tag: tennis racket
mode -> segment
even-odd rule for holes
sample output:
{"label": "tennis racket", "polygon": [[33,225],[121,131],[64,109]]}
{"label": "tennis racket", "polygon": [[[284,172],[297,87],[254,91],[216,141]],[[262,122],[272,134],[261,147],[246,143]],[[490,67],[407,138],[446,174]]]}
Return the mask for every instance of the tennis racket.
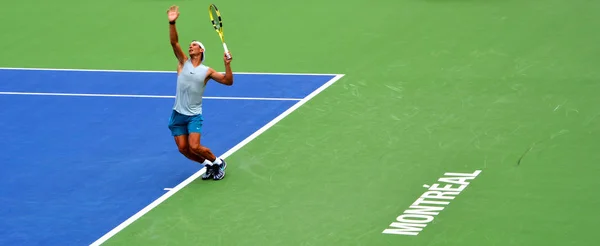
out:
{"label": "tennis racket", "polygon": [[226,53],[227,59],[231,59],[227,46],[225,42],[223,30],[223,25],[221,15],[218,9],[215,4],[210,4],[209,7],[209,13],[211,21],[212,24],[219,36],[222,42],[224,50]]}

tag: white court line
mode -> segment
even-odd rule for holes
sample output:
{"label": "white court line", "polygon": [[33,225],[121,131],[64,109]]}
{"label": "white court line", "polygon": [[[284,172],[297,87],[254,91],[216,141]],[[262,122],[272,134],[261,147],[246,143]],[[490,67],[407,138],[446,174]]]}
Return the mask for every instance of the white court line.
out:
{"label": "white court line", "polygon": [[[92,97],[115,97],[138,98],[175,98],[175,96],[159,95],[146,95],[124,94],[90,94],[68,93],[49,93],[27,92],[4,92],[0,91],[0,95],[25,95],[48,96],[69,96]],[[203,97],[203,99],[231,100],[263,100],[286,101],[299,101],[303,99],[299,98],[269,98],[247,97]]]}
{"label": "white court line", "polygon": [[[162,71],[158,70],[154,71],[152,70],[116,70],[94,69],[73,69],[51,68],[28,68],[6,67],[0,67],[0,70],[28,70],[51,71],[74,71],[97,72],[108,72],[131,73],[176,73],[175,69],[172,71]],[[339,74],[331,74],[309,73],[277,73],[255,72],[233,72],[233,74],[245,74],[268,75],[302,75],[325,76],[335,76]]]}
{"label": "white court line", "polygon": [[[164,201],[199,177],[206,171],[204,167],[157,199],[107,233],[90,245],[92,246],[96,246],[100,245],[119,232]],[[301,106],[321,92],[340,79],[345,75],[339,74],[314,91],[268,123],[226,152],[219,157],[225,159],[232,154],[254,139]]]}

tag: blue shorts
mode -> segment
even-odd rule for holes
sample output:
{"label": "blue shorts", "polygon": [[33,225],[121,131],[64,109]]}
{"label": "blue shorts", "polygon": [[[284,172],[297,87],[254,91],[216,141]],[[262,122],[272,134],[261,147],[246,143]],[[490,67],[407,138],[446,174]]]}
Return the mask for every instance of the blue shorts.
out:
{"label": "blue shorts", "polygon": [[171,131],[172,136],[186,135],[192,132],[201,133],[203,122],[203,116],[201,115],[189,116],[181,114],[174,110],[173,110],[172,114],[170,118],[168,127]]}

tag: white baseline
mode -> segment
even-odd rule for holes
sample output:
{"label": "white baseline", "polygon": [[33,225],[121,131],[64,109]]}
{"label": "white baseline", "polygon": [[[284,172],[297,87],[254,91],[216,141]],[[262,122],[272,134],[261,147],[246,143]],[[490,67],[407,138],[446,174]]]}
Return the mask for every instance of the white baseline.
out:
{"label": "white baseline", "polygon": [[[105,94],[83,93],[57,93],[35,92],[24,92],[2,91],[1,90],[0,95],[26,95],[49,96],[67,96],[90,97],[118,97],[141,98],[175,98],[175,96],[165,95],[145,95],[123,94]],[[128,73],[176,73],[176,71],[168,71],[136,70],[116,70],[94,69],[73,69],[51,68],[30,68],[8,67],[0,67],[0,70],[11,70],[34,71],[69,71],[92,72],[105,72]],[[301,101],[301,98],[275,98],[253,97],[208,97],[206,96],[202,99],[227,100],[263,100],[286,101]],[[301,75],[324,76],[345,76],[342,74],[330,74],[308,73],[276,73],[254,72],[234,72],[234,74],[268,75]]]}
{"label": "white baseline", "polygon": [[[147,70],[118,70],[96,69],[77,69],[55,68],[29,68],[7,67],[0,67],[0,70],[30,70],[37,71],[35,70],[44,71],[71,71],[94,72],[108,72],[129,73],[176,73],[176,71]],[[303,75],[324,76],[336,76],[341,74],[304,73],[278,73],[256,72],[233,72],[233,74],[239,74],[272,75]]]}

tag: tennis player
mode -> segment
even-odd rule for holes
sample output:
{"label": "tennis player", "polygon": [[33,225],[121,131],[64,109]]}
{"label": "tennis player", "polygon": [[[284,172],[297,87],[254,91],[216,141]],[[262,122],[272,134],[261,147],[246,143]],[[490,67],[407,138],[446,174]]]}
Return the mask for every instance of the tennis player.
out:
{"label": "tennis player", "polygon": [[231,60],[224,53],[224,61],[226,70],[225,74],[216,72],[214,69],[203,64],[205,57],[205,47],[200,41],[191,41],[188,51],[189,57],[183,52],[178,41],[178,36],[175,23],[179,15],[178,6],[172,6],[167,10],[169,20],[170,40],[173,51],[178,62],[177,71],[176,97],[168,126],[181,154],[192,160],[202,164],[206,167],[206,171],[202,176],[203,180],[210,179],[219,180],[223,179],[225,175],[226,163],[223,159],[216,157],[209,148],[201,144],[202,127],[203,123],[202,104],[203,95],[207,82],[211,79],[219,83],[229,86],[233,85],[233,76],[230,64]]}

